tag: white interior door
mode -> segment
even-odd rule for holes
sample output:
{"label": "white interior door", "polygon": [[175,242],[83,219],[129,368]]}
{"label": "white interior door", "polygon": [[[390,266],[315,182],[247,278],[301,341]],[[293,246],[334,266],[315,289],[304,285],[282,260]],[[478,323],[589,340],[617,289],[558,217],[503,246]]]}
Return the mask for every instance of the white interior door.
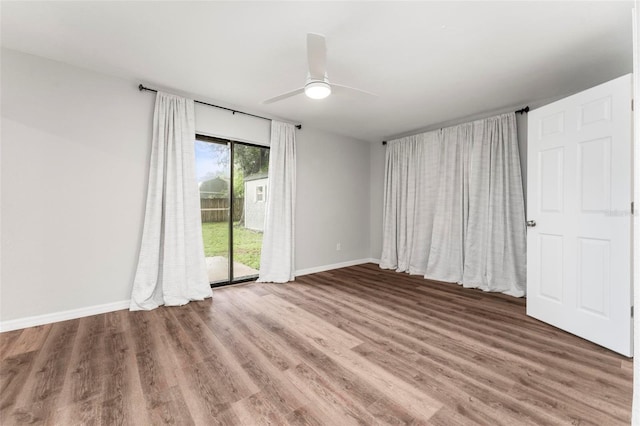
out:
{"label": "white interior door", "polygon": [[527,314],[531,316],[627,356],[632,356],[631,205],[632,184],[631,103],[631,78],[630,74],[529,112],[528,118],[527,271]]}

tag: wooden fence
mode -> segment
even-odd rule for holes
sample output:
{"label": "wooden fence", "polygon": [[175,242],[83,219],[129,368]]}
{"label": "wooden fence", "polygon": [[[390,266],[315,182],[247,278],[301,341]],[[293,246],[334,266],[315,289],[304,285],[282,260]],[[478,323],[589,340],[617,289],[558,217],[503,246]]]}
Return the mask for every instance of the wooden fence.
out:
{"label": "wooden fence", "polygon": [[[206,199],[202,198],[200,199],[201,207],[201,218],[202,222],[223,222],[228,220],[229,208],[229,200],[225,198]],[[233,200],[233,206],[234,214],[233,221],[240,221],[243,215],[244,203],[244,198],[238,198]]]}

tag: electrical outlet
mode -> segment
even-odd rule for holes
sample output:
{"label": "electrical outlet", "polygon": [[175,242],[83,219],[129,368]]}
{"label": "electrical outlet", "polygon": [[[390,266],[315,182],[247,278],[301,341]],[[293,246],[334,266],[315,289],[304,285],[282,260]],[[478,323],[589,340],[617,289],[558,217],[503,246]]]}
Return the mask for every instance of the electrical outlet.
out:
{"label": "electrical outlet", "polygon": [[340,251],[341,249],[341,243],[337,243],[336,246],[336,251]]}

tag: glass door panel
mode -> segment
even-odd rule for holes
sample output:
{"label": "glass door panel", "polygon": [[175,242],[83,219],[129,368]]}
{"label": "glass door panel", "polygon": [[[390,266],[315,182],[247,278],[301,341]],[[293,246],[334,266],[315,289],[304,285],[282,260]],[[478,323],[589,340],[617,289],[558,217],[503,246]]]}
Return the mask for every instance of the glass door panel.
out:
{"label": "glass door panel", "polygon": [[238,143],[234,143],[233,148],[234,167],[233,172],[233,208],[234,212],[232,241],[233,259],[233,280],[241,280],[257,277],[260,265],[260,258],[264,225],[268,180],[269,148]]}
{"label": "glass door panel", "polygon": [[209,279],[212,285],[222,285],[257,278],[260,265],[260,259],[265,216],[266,201],[268,194],[268,176],[269,148],[198,135],[195,142],[196,172],[200,196],[203,242]]}
{"label": "glass door panel", "polygon": [[203,242],[209,280],[213,284],[224,284],[230,281],[230,270],[229,266],[230,254],[229,238],[230,234],[229,218],[230,212],[230,144],[222,142],[205,140],[195,140],[196,174],[200,195],[201,214]]}

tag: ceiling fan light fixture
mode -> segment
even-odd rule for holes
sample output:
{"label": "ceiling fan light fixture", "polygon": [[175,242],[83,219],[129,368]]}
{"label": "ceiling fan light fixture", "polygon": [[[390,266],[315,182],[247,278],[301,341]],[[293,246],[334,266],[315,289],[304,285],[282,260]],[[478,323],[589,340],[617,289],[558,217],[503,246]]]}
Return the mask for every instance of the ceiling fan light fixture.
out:
{"label": "ceiling fan light fixture", "polygon": [[305,85],[304,89],[306,96],[312,99],[323,99],[327,97],[331,94],[331,86],[327,82],[321,81],[312,81]]}

